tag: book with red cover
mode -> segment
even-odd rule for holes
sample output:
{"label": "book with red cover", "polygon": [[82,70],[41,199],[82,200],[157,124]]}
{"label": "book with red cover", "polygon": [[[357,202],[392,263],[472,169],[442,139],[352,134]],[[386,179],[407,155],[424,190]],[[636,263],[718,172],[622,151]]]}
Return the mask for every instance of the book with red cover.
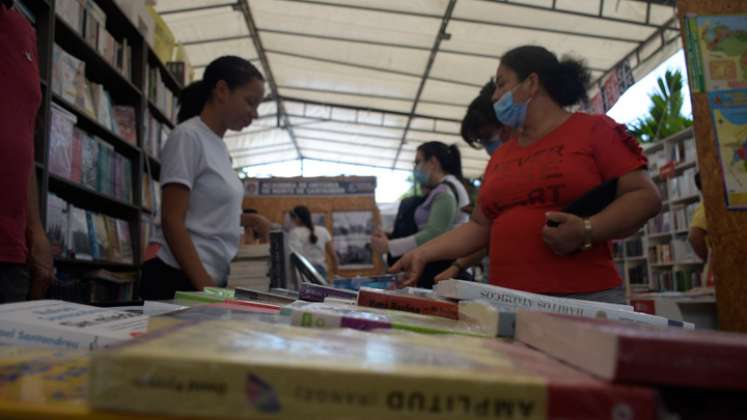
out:
{"label": "book with red cover", "polygon": [[437,299],[432,299],[411,295],[400,294],[393,291],[363,287],[358,291],[357,305],[377,308],[397,310],[458,320],[459,316],[458,304],[453,302]]}
{"label": "book with red cover", "polygon": [[747,390],[747,335],[715,331],[699,330],[695,331],[678,328],[659,328],[600,319],[581,318],[540,312],[518,311],[517,316],[516,333],[515,338],[548,354],[599,377],[616,382]]}

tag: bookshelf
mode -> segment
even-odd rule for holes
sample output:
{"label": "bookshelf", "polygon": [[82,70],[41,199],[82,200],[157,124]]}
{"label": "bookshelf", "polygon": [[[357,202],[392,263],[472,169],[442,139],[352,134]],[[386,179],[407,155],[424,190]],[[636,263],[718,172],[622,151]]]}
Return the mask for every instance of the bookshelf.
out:
{"label": "bookshelf", "polygon": [[694,253],[688,242],[689,224],[694,211],[701,199],[694,182],[694,175],[698,169],[694,135],[691,128],[650,145],[644,145],[644,151],[649,160],[649,174],[661,192],[663,204],[662,212],[654,218],[637,234],[623,240],[615,242],[613,247],[615,264],[625,281],[628,294],[647,292],[683,292],[701,285],[701,275],[703,268],[703,263]]}
{"label": "bookshelf", "polygon": [[[161,145],[161,126],[174,129],[175,97],[182,88],[177,80],[159,60],[140,32],[119,7],[115,0],[91,0],[82,2],[73,0],[15,0],[36,30],[42,95],[42,102],[37,118],[35,141],[35,161],[42,217],[53,245],[56,271],[66,277],[99,269],[137,274],[142,261],[144,245],[156,212],[152,204],[144,203],[143,178],[157,180],[160,170],[157,153]],[[73,212],[78,215],[77,224],[106,228],[88,231],[93,249],[98,246],[95,256],[76,252],[76,246],[85,235],[74,230]],[[146,120],[151,116],[159,122],[157,144],[146,144]],[[147,77],[154,77],[160,82],[151,99]],[[94,162],[87,161],[87,146],[96,152]],[[85,176],[95,173],[95,182]],[[107,231],[105,237],[100,238],[101,230]],[[62,68],[77,71],[65,73]]]}

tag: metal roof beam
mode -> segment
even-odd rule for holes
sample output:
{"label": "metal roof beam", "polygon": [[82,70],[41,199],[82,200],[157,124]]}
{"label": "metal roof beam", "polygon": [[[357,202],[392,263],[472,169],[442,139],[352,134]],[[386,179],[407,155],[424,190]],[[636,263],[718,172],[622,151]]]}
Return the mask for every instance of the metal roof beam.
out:
{"label": "metal roof beam", "polygon": [[[418,73],[409,72],[359,64],[338,60],[330,59],[302,54],[271,49],[265,49],[267,53],[287,56],[297,58],[326,63],[356,68],[409,77],[418,78],[422,77],[422,75]],[[436,78],[432,77],[430,80],[470,87],[482,88],[482,85],[468,82],[442,78]]]}
{"label": "metal roof beam", "polygon": [[[278,89],[289,89],[310,92],[334,94],[375,99],[382,99],[408,102],[412,102],[414,98],[402,96],[383,95],[377,94],[340,91],[331,89],[323,89],[303,87],[297,87],[285,85],[278,85]],[[462,107],[466,108],[469,104],[463,104],[451,102],[439,101],[421,100],[421,103],[427,104],[451,106],[458,107]]]}
{"label": "metal roof beam", "polygon": [[163,10],[159,10],[158,12],[161,16],[184,13],[214,9],[219,8],[230,7],[235,9],[239,4],[238,2],[232,2],[230,3],[225,3],[210,5],[201,6],[184,8],[179,9]]}
{"label": "metal roof beam", "polygon": [[[596,13],[585,13],[569,10],[559,9],[555,3],[550,7],[546,6],[525,4],[506,0],[480,0],[492,3],[504,4],[516,7],[530,8],[536,10],[543,10],[557,13],[603,20],[627,24],[652,28],[657,28],[659,25],[649,24],[642,21],[604,16],[600,16]],[[306,4],[350,9],[386,13],[416,17],[435,19],[442,19],[441,15],[396,10],[367,6],[349,4],[335,3],[318,0],[281,0],[281,1],[302,3]],[[458,22],[465,22],[495,24],[494,22],[476,20],[457,17],[453,17],[452,20]]]}
{"label": "metal roof beam", "polygon": [[456,4],[456,0],[449,0],[448,4],[442,18],[440,27],[436,35],[430,54],[428,61],[422,75],[418,89],[401,139],[399,148],[392,163],[392,169],[395,168],[402,149],[406,141],[407,135],[417,108],[421,96],[433,65],[441,43],[444,38],[448,24]]}
{"label": "metal roof beam", "polygon": [[[377,112],[400,116],[410,117],[410,113],[406,112],[387,110],[377,108],[330,103],[292,97],[283,95],[283,100],[290,102],[297,102],[302,104],[315,105],[324,107],[337,108],[367,112]],[[420,118],[461,124],[461,120],[420,114],[413,114],[413,118]]]}
{"label": "metal roof beam", "polygon": [[295,138],[295,134],[285,110],[283,99],[278,93],[278,89],[268,60],[261,40],[261,36],[256,32],[256,26],[249,4],[248,0],[241,0],[238,7],[242,13],[250,34],[256,34],[252,39],[265,73],[265,77],[270,88],[272,96],[275,98],[277,106],[277,112],[284,125],[285,125],[292,142],[294,145],[299,158],[304,158]]}
{"label": "metal roof beam", "polygon": [[[643,41],[631,51],[625,55],[617,62],[590,84],[592,87],[597,85],[610,73],[617,67],[627,60],[628,60],[634,55],[638,61],[636,65],[631,68],[634,70],[642,63],[655,54],[667,45],[673,41],[671,40],[667,42],[664,39],[664,31],[669,30],[669,25],[676,21],[677,17],[673,16],[656,31],[650,35],[647,39]],[[662,37],[662,44],[645,59],[643,60],[640,59],[640,54],[643,49],[649,42],[653,41],[657,37]],[[675,39],[679,39],[679,35]]]}
{"label": "metal roof beam", "polygon": [[234,36],[222,37],[213,38],[197,39],[190,41],[181,42],[181,46],[191,46],[198,45],[228,41],[249,39],[253,37],[250,35],[238,35]]}
{"label": "metal roof beam", "polygon": [[[339,119],[330,118],[314,116],[310,116],[288,113],[289,117],[312,119],[314,119],[319,123],[324,123],[328,122],[362,126],[366,127],[381,128],[400,130],[404,129],[404,126],[385,125]],[[409,131],[412,132],[417,132],[438,135],[460,136],[460,132],[450,132],[435,130],[417,129],[411,127]]]}

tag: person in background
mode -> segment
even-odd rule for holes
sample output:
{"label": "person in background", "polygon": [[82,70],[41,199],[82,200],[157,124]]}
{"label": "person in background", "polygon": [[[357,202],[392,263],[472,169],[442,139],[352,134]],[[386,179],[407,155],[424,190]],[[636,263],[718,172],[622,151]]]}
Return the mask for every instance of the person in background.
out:
{"label": "person in background", "polygon": [[[506,141],[510,138],[511,130],[499,122],[493,109],[492,96],[496,88],[495,82],[491,80],[483,86],[478,95],[469,105],[461,124],[461,136],[470,146],[477,149],[483,148],[490,157]],[[434,277],[435,282],[448,279],[455,278],[466,269],[480,264],[488,254],[488,249],[481,249],[469,255],[456,258],[451,266]]]}
{"label": "person in background", "polygon": [[13,8],[13,1],[5,0],[0,2],[0,79],[0,154],[0,189],[3,193],[3,203],[0,207],[0,304],[26,300],[30,298],[43,298],[54,277],[53,260],[50,245],[40,218],[36,174],[34,162],[34,130],[37,112],[42,99],[35,30],[21,13]]}
{"label": "person in background", "polygon": [[[470,203],[462,181],[461,158],[457,145],[448,146],[440,142],[433,141],[422,144],[417,148],[414,173],[415,181],[432,189],[425,199],[414,212],[414,221],[418,228],[417,233],[401,238],[389,240],[383,232],[377,230],[372,237],[372,248],[382,254],[389,252],[393,257],[398,257],[444,233],[460,223],[460,209]],[[427,270],[417,283],[418,287],[431,288],[434,276],[450,266],[453,261],[453,259],[435,262],[428,266]]]}
{"label": "person in background", "polygon": [[[290,229],[289,248],[293,251],[305,257],[312,264],[319,274],[326,279],[328,279],[328,273],[333,276],[338,272],[338,260],[331,240],[331,236],[325,227],[313,224],[310,211],[306,206],[295,206],[289,213],[294,227]],[[331,262],[331,271],[326,270],[326,265],[325,252]]]}
{"label": "person in background", "polygon": [[272,223],[266,218],[258,213],[256,209],[247,208],[243,210],[241,218],[241,224],[244,228],[244,238],[243,243],[248,244],[267,243],[269,240],[269,233],[272,228]]}
{"label": "person in background", "polygon": [[227,130],[239,131],[251,124],[258,115],[257,110],[264,97],[264,77],[248,60],[234,56],[223,56],[212,61],[205,69],[203,79],[188,86],[181,92],[177,126],[171,133],[162,151],[160,182],[162,187],[161,225],[155,230],[155,239],[160,245],[157,257],[145,262],[142,269],[141,296],[145,299],[171,299],[177,290],[201,290],[205,287],[226,285],[231,262],[238,250],[241,232],[242,201],[244,193],[242,184],[232,167],[229,152],[222,138]]}
{"label": "person in background", "polygon": [[511,132],[511,128],[503,125],[498,120],[493,109],[493,102],[492,97],[496,87],[495,82],[492,79],[483,86],[478,95],[469,105],[465,115],[462,120],[460,133],[463,139],[467,144],[476,149],[483,148],[488,156],[492,156],[495,151],[506,141],[510,138]]}
{"label": "person in background", "polygon": [[[567,108],[585,100],[590,74],[582,62],[567,57],[561,61],[551,52],[539,46],[522,46],[509,51],[503,56],[496,74],[496,90],[493,96],[495,115],[501,123],[513,129],[512,137],[495,152],[487,167],[476,210],[470,221],[408,253],[390,271],[407,271],[402,286],[414,284],[427,262],[463,256],[490,245],[490,284],[537,293],[614,303],[625,303],[624,287],[611,258],[609,240],[616,238],[624,238],[638,231],[649,218],[657,214],[661,207],[660,194],[646,172],[646,159],[637,141],[628,134],[624,127],[605,116],[568,112]],[[559,211],[589,190],[612,178],[619,179],[615,201],[600,212],[586,219]]]}
{"label": "person in background", "polygon": [[[709,255],[708,232],[705,209],[703,199],[698,204],[690,222],[688,240],[697,256],[707,263]],[[694,181],[699,191],[701,191],[701,186],[700,173],[698,172],[694,176]]]}
{"label": "person in background", "polygon": [[[701,277],[702,278],[701,287],[715,287],[715,278],[712,267],[712,255],[709,238],[709,234],[704,203],[702,198],[693,214],[689,227],[688,241],[696,254],[704,263],[703,269]],[[698,171],[694,177],[694,181],[699,191],[702,191],[700,174]]]}

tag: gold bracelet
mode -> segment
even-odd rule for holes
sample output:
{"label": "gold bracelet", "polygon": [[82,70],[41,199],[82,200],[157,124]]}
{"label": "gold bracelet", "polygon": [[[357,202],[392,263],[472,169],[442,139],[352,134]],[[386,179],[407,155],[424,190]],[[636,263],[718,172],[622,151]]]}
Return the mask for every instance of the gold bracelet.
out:
{"label": "gold bracelet", "polygon": [[593,244],[592,241],[592,227],[591,223],[590,218],[587,218],[583,220],[584,222],[584,243],[580,250],[587,250],[591,248]]}

